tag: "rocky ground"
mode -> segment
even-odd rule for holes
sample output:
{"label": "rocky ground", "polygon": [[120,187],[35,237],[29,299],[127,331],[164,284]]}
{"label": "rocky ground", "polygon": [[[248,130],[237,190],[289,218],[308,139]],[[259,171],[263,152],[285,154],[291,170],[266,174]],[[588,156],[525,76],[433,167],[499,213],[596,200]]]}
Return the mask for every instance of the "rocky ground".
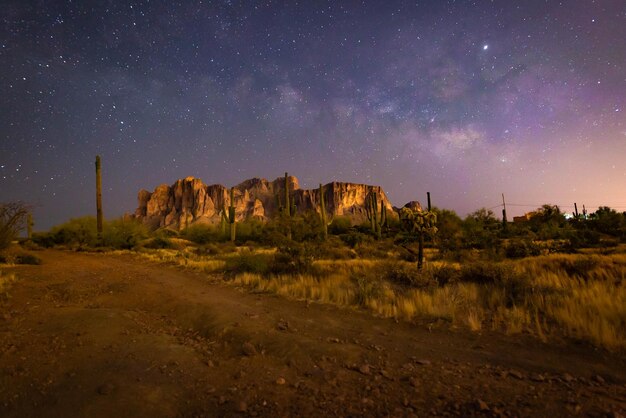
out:
{"label": "rocky ground", "polygon": [[133,256],[46,251],[37,254],[44,260],[41,266],[1,267],[19,277],[4,295],[0,295],[0,417],[88,416],[93,417],[258,416],[262,417],[377,416],[551,416],[624,416],[626,408],[626,360],[622,354],[611,353],[572,341],[552,341],[547,344],[526,336],[506,336],[492,332],[474,333],[438,325],[398,323],[351,310],[287,300],[267,294],[251,294],[220,283],[219,279],[138,260]]}

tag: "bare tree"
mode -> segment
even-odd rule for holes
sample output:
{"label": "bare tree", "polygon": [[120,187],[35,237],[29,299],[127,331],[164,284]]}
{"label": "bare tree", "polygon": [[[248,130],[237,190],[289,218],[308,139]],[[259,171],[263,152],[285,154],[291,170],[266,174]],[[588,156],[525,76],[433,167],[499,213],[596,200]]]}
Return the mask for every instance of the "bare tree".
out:
{"label": "bare tree", "polygon": [[26,226],[26,222],[29,212],[29,207],[25,204],[21,202],[9,202],[7,203],[0,203],[0,249],[8,247],[22,229]]}

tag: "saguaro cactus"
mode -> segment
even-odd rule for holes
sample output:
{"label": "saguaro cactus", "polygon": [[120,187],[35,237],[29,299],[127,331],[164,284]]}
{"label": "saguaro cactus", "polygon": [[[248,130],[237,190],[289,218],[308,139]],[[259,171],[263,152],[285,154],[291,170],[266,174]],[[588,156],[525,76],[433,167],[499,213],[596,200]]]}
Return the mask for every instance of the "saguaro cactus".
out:
{"label": "saguaro cactus", "polygon": [[222,219],[223,231],[225,228],[225,223],[230,223],[230,238],[231,242],[234,242],[236,238],[236,217],[234,203],[234,187],[231,187],[230,192],[230,202],[227,214],[225,209],[222,210]]}
{"label": "saguaro cactus", "polygon": [[29,240],[32,239],[33,226],[34,226],[33,218],[32,213],[29,212],[27,216],[27,237]]}
{"label": "saguaro cactus", "polygon": [[418,251],[418,269],[421,269],[423,264],[424,235],[434,235],[437,231],[436,224],[437,218],[435,213],[431,211],[414,210],[405,207],[401,209],[400,216],[403,226],[406,231],[417,235],[419,244]]}
{"label": "saguaro cactus", "polygon": [[386,225],[387,219],[386,206],[385,208],[384,202],[381,195],[380,204],[380,216],[379,214],[378,201],[378,197],[376,193],[372,187],[365,200],[366,215],[370,223],[372,231],[379,239],[382,234],[382,228]]}
{"label": "saguaro cactus", "polygon": [[320,204],[320,214],[322,226],[323,236],[324,240],[326,240],[328,235],[328,227],[326,214],[325,203],[324,192],[324,188],[322,184],[320,182],[319,186]]}
{"label": "saguaro cactus", "polygon": [[287,223],[287,237],[290,241],[292,239],[291,222],[291,216],[295,214],[295,202],[290,198],[289,187],[289,177],[287,172],[285,172],[284,186],[285,200],[285,204],[284,209],[285,219]]}
{"label": "saguaro cactus", "polygon": [[96,175],[96,189],[97,223],[97,229],[98,241],[100,242],[102,238],[103,226],[102,196],[102,190],[101,167],[101,159],[98,154],[95,161]]}

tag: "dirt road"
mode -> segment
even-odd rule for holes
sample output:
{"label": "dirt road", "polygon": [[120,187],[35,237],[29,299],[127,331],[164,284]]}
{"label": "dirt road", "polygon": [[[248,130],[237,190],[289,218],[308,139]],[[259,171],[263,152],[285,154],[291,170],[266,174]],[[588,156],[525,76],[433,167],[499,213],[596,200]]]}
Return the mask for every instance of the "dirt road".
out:
{"label": "dirt road", "polygon": [[305,416],[553,416],[623,416],[626,409],[626,360],[621,356],[569,341],[545,343],[523,336],[506,336],[490,332],[476,333],[418,324],[398,323],[351,310],[287,300],[270,295],[247,293],[200,274],[142,261],[132,256],[46,251],[37,254],[44,260],[41,266],[2,267],[5,272],[14,272],[19,278],[0,301],[0,417],[49,417]]}

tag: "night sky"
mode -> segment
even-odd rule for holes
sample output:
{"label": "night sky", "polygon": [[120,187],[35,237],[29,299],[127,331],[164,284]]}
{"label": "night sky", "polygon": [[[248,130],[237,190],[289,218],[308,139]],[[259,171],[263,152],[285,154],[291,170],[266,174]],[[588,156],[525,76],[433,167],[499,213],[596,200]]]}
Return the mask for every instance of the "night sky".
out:
{"label": "night sky", "polygon": [[593,210],[600,204],[626,211],[626,4],[623,0],[537,1],[247,1],[48,1],[2,0],[0,34],[0,201],[22,200],[34,205],[35,229],[44,229],[73,217],[95,213],[95,154],[102,155],[105,216],[110,219],[135,210],[137,191],[188,176],[230,186],[252,177],[276,178],[286,171],[298,177],[302,188],[337,180],[381,185],[396,207],[432,192],[433,204],[465,214],[481,207],[496,207],[504,191],[511,216],[549,202],[572,212],[574,202]]}

